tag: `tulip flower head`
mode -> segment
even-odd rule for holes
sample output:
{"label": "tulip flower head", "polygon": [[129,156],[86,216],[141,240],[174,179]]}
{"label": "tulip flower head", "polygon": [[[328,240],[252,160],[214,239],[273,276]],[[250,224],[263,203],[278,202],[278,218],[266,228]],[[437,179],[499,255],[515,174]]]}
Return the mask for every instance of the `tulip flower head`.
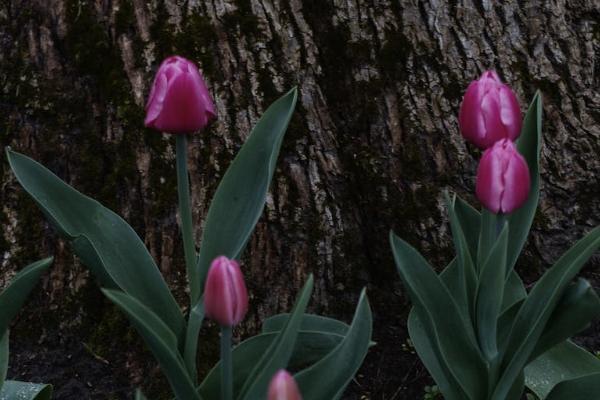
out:
{"label": "tulip flower head", "polygon": [[194,63],[182,57],[173,56],[164,60],[159,68],[152,86],[146,109],[145,126],[161,131],[171,133],[191,133],[203,129],[216,117],[215,107],[206,85],[198,69]]}
{"label": "tulip flower head", "polygon": [[459,113],[459,125],[463,137],[481,149],[487,149],[500,139],[510,139],[514,141],[520,134],[522,122],[519,104],[515,94],[508,86],[502,83],[495,71],[485,71],[478,80],[471,82],[464,96]]}
{"label": "tulip flower head", "polygon": [[234,326],[243,320],[248,308],[248,295],[243,276],[238,263],[234,260],[231,260],[224,256],[220,256],[213,261],[208,272],[204,294],[204,300],[205,312],[207,316],[223,326]]}
{"label": "tulip flower head", "polygon": [[509,213],[520,207],[527,200],[530,188],[530,175],[528,166],[524,158],[518,151],[514,143],[508,139],[504,139],[495,143],[493,147],[486,150],[481,158],[477,173],[476,186],[476,195],[485,207],[495,213]]}
{"label": "tulip flower head", "polygon": [[270,383],[268,391],[268,400],[302,400],[297,384],[293,377],[285,370],[281,369],[273,377]]}

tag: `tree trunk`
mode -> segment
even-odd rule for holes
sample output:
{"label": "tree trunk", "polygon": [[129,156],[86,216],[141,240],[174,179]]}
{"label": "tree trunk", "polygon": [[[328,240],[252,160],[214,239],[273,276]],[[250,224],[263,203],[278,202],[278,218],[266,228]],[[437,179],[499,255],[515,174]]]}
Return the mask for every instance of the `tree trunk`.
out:
{"label": "tree trunk", "polygon": [[[144,104],[155,70],[164,57],[178,53],[199,63],[218,107],[218,122],[192,139],[190,167],[197,240],[201,236],[203,219],[220,178],[260,115],[274,99],[297,84],[300,100],[284,141],[265,211],[242,259],[252,298],[251,314],[237,336],[255,332],[262,317],[288,310],[309,272],[316,276],[311,310],[350,321],[361,287],[367,286],[375,317],[375,347],[345,399],[417,399],[431,381],[406,342],[406,318],[409,305],[391,258],[387,236],[391,228],[425,254],[440,270],[453,256],[442,193],[453,190],[474,204],[474,175],[480,153],[461,139],[456,118],[464,88],[485,69],[494,68],[517,92],[524,112],[536,89],[544,98],[541,202],[527,249],[518,269],[532,281],[577,238],[600,222],[600,81],[600,9],[594,0],[544,2],[333,0],[6,0],[0,1],[0,85],[1,143],[35,158],[80,191],[95,198],[124,217],[142,237],[182,304],[186,299],[182,244],[177,222],[173,137],[143,129]],[[52,253],[57,261],[13,328],[10,377],[55,383],[56,399],[128,398],[133,387],[142,385],[153,398],[168,398],[160,372],[124,317],[104,300],[90,276],[16,182],[4,157],[0,166],[3,234],[0,238],[1,284],[27,263]],[[208,328],[202,355],[204,372],[215,360],[214,329]],[[583,273],[598,285],[600,261],[595,257]],[[586,343],[597,348],[600,342],[589,336]]]}

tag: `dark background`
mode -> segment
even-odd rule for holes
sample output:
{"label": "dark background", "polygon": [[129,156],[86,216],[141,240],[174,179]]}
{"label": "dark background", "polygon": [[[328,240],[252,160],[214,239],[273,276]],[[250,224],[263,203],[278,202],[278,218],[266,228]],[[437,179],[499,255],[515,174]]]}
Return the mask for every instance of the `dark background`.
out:
{"label": "dark background", "polygon": [[[600,11],[595,1],[492,1],[276,0],[0,0],[0,142],[39,160],[70,184],[121,214],[139,232],[183,306],[186,298],[182,246],[176,218],[174,138],[143,129],[143,107],[154,72],[164,57],[178,53],[199,63],[217,104],[219,119],[209,130],[193,137],[190,164],[197,239],[211,197],[227,165],[267,105],[295,84],[300,90],[299,103],[285,140],[265,212],[242,260],[252,298],[251,313],[236,335],[243,337],[256,331],[262,317],[287,310],[310,272],[317,280],[310,310],[349,321],[362,286],[367,286],[375,316],[374,347],[348,392],[347,399],[420,399],[431,379],[408,346],[405,323],[409,305],[394,268],[386,236],[390,227],[420,250],[440,270],[453,255],[441,191],[456,191],[474,205],[474,178],[479,152],[464,142],[458,132],[457,115],[464,88],[484,70],[493,67],[517,92],[523,111],[538,88],[544,99],[541,201],[528,245],[517,269],[531,283],[578,238],[600,222],[599,152],[600,148]],[[93,280],[16,183],[4,155],[0,163],[1,285],[27,263],[53,253],[56,260],[12,329],[10,377],[54,383],[56,399],[124,399],[139,385],[156,398],[168,398],[166,383],[148,351],[122,315],[102,297]],[[216,330],[206,327],[200,359],[204,371],[215,361]],[[597,323],[579,340],[592,350],[600,350],[600,327]],[[600,261],[597,255],[584,269],[583,275],[600,285]]]}

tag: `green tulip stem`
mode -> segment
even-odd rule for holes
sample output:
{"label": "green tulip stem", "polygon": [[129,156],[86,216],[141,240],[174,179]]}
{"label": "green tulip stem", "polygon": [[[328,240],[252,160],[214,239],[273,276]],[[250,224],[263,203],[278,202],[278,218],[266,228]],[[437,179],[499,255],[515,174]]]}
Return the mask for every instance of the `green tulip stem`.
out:
{"label": "green tulip stem", "polygon": [[196,252],[193,236],[192,213],[191,215],[190,198],[189,181],[187,165],[187,138],[186,134],[176,134],[176,156],[179,208],[182,234],[184,245],[184,253],[188,279],[190,286],[190,295],[192,299],[196,299],[199,291],[199,282],[195,272]]}
{"label": "green tulip stem", "polygon": [[221,326],[221,386],[222,400],[233,400],[233,395],[232,391],[233,385],[232,353],[231,349],[232,327],[228,326]]}

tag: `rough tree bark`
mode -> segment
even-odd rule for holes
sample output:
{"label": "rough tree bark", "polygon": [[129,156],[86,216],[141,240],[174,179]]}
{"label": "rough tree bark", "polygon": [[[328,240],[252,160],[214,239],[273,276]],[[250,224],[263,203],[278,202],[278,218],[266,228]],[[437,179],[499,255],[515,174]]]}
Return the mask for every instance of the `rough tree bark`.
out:
{"label": "rough tree bark", "polygon": [[[314,273],[317,281],[311,309],[349,320],[361,287],[368,286],[375,314],[375,339],[378,343],[346,398],[418,399],[429,379],[413,353],[402,350],[408,304],[391,260],[386,234],[391,227],[423,252],[440,269],[452,254],[441,193],[448,188],[473,202],[474,174],[479,152],[465,144],[457,131],[457,113],[464,87],[484,69],[493,68],[517,90],[524,111],[537,88],[543,93],[545,114],[541,204],[520,270],[532,280],[578,237],[600,222],[599,152],[600,148],[600,8],[595,0],[544,1],[228,0],[1,0],[0,5],[0,138],[2,146],[10,145],[40,161],[79,190],[100,200],[128,220],[142,237],[183,304],[185,280],[181,239],[177,225],[173,138],[143,130],[143,104],[155,69],[164,56],[176,53],[195,60],[204,71],[217,104],[219,119],[207,132],[194,137],[190,164],[197,238],[201,236],[203,216],[221,175],[262,111],[282,93],[297,84],[300,91],[299,104],[284,143],[265,212],[242,260],[252,295],[252,314],[238,335],[253,332],[262,316],[288,309],[307,274]],[[11,376],[56,383],[57,399],[126,398],[135,384],[157,391],[165,383],[126,320],[101,297],[89,274],[54,233],[11,176],[5,157],[0,164],[1,189],[0,285],[26,263],[51,253],[58,259],[12,331]],[[600,282],[597,257],[586,267],[586,275]],[[202,354],[206,369],[216,355]],[[600,347],[598,340],[588,339],[588,345]]]}

